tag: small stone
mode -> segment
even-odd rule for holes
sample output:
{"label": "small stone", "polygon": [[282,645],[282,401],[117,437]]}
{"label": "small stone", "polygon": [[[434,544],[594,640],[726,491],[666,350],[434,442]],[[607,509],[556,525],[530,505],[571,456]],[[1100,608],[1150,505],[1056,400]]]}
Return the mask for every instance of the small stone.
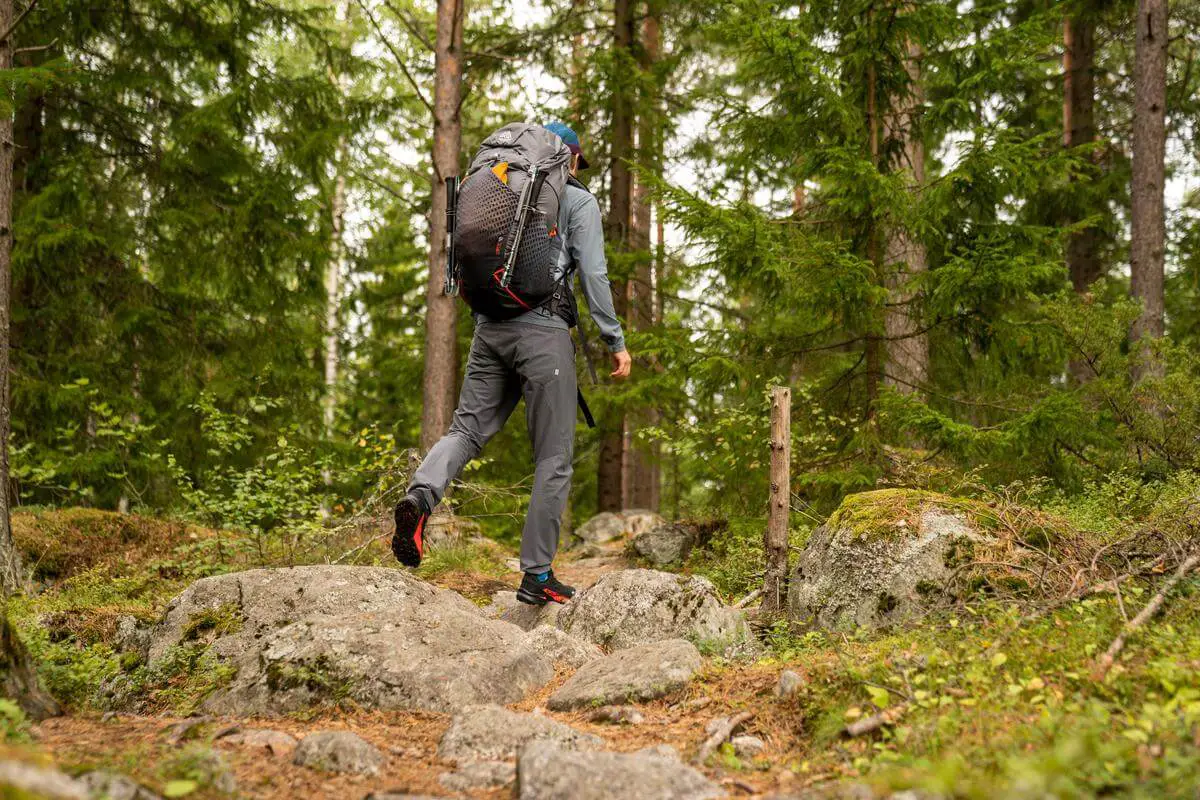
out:
{"label": "small stone", "polygon": [[476,761],[463,764],[456,771],[444,773],[439,776],[439,783],[449,791],[462,792],[500,787],[512,783],[516,778],[516,768],[513,763],[501,761]]}
{"label": "small stone", "polygon": [[372,775],[377,773],[384,760],[382,753],[371,744],[355,734],[345,731],[323,731],[307,735],[297,747],[293,760],[295,764],[329,772],[342,772]]}
{"label": "small stone", "polygon": [[755,736],[749,735],[739,735],[733,737],[730,741],[736,755],[740,758],[748,759],[756,757],[764,751],[766,747],[765,741]]}
{"label": "small stone", "polygon": [[265,749],[270,752],[273,756],[281,758],[292,757],[299,743],[296,738],[284,732],[266,729],[250,729],[243,731],[238,731],[222,738],[224,742],[249,748]]}
{"label": "small stone", "polygon": [[712,736],[723,726],[728,723],[730,717],[724,716],[712,718],[708,723],[707,722],[705,731],[707,736]]}
{"label": "small stone", "polygon": [[86,786],[90,797],[106,800],[161,800],[160,796],[127,777],[123,775],[98,770],[83,774],[78,778],[79,782]]}
{"label": "small stone", "polygon": [[636,707],[625,705],[618,706],[606,706],[596,710],[588,716],[589,721],[600,723],[618,724],[639,725],[644,722],[644,716]]}
{"label": "small stone", "polygon": [[801,675],[794,671],[790,670],[784,670],[780,675],[774,690],[775,696],[784,698],[790,697],[798,693],[803,687],[804,681]]}
{"label": "small stone", "polygon": [[198,733],[197,728],[201,725],[213,721],[213,717],[201,715],[187,718],[170,726],[166,729],[166,736],[168,743],[176,745],[188,740],[196,738]]}
{"label": "small stone", "polygon": [[676,761],[682,761],[679,752],[672,746],[665,744],[658,744],[635,751],[635,754],[654,756],[668,759]]}

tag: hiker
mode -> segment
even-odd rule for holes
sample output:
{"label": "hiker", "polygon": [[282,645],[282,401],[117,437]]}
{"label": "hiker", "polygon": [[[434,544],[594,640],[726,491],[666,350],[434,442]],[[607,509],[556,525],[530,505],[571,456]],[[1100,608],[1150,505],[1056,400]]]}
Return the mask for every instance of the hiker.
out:
{"label": "hiker", "polygon": [[452,195],[448,215],[450,253],[446,283],[447,293],[460,292],[472,309],[476,325],[458,405],[448,432],[426,455],[396,510],[392,549],[399,562],[415,568],[423,557],[423,527],[450,483],[503,426],[523,396],[535,464],[534,484],[522,536],[519,565],[524,575],[516,598],[534,606],[570,600],[576,590],[556,579],[551,566],[558,545],[561,519],[570,491],[577,401],[592,422],[577,386],[574,345],[569,329],[577,324],[572,277],[578,272],[583,294],[613,361],[612,378],[623,379],[630,374],[631,360],[613,304],[604,251],[601,216],[597,201],[575,175],[589,166],[576,133],[560,121],[541,126],[519,123],[506,126],[485,140],[460,188],[454,178],[446,181]]}

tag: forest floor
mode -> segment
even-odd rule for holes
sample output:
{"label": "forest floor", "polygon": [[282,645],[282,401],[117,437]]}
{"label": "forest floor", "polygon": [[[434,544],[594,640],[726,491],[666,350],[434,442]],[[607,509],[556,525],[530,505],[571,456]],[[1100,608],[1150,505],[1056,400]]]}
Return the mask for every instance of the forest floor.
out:
{"label": "forest floor", "polygon": [[[542,713],[605,739],[612,750],[629,751],[666,743],[688,761],[696,755],[711,720],[746,710],[754,715],[740,731],[761,738],[767,747],[759,755],[741,758],[726,744],[700,767],[732,796],[788,795],[836,781],[856,781],[882,792],[915,786],[948,797],[1056,797],[1123,796],[1196,797],[1200,775],[1200,582],[1185,581],[1157,620],[1140,633],[1106,679],[1092,677],[1095,659],[1120,628],[1121,607],[1148,600],[1148,590],[1133,586],[1123,599],[1097,595],[1029,621],[1013,607],[983,604],[902,630],[837,634],[766,629],[764,653],[739,660],[708,654],[701,672],[681,693],[640,705],[641,725],[592,723],[587,712],[545,712],[545,700],[568,676],[568,671],[512,709]],[[437,778],[452,767],[437,756],[437,743],[450,722],[449,714],[378,712],[347,705],[273,719],[208,719],[179,736],[177,724],[193,715],[204,690],[191,684],[166,686],[146,715],[105,712],[97,689],[127,666],[111,645],[116,614],[155,619],[172,596],[204,570],[178,568],[180,554],[212,554],[217,533],[171,522],[119,520],[71,510],[18,521],[17,535],[53,569],[40,592],[13,604],[14,621],[40,662],[45,682],[68,707],[68,715],[40,723],[4,722],[0,756],[53,764],[72,774],[100,767],[127,775],[160,792],[183,779],[188,797],[222,797],[217,782],[198,765],[216,751],[246,798],[362,798],[373,792],[450,795]],[[387,758],[376,777],[330,775],[224,741],[221,734],[233,725],[283,731],[299,738],[318,730],[347,729],[378,746]],[[520,576],[504,566],[511,553],[491,543],[447,552],[424,567],[419,576],[482,602],[500,587],[515,588]],[[629,565],[620,559],[568,559],[558,569],[563,578],[585,588],[607,571]],[[845,724],[891,707],[896,721],[865,736],[845,736]],[[717,584],[746,554],[733,549],[723,559],[710,553],[690,563],[716,576]],[[784,668],[800,673],[804,687],[793,697],[779,698],[772,692]],[[91,525],[92,547],[71,547],[77,533]],[[512,797],[512,786],[471,796]],[[139,560],[116,558],[118,541]],[[383,548],[364,557],[385,564]]]}

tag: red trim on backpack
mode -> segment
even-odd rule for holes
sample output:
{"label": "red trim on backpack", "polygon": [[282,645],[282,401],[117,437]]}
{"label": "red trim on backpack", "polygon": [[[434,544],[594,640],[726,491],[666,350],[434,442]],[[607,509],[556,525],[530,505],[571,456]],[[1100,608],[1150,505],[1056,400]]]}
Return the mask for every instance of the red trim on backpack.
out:
{"label": "red trim on backpack", "polygon": [[508,287],[506,287],[500,284],[500,274],[504,268],[500,268],[493,273],[493,277],[497,284],[504,291],[523,308],[532,312],[533,308],[526,303]]}

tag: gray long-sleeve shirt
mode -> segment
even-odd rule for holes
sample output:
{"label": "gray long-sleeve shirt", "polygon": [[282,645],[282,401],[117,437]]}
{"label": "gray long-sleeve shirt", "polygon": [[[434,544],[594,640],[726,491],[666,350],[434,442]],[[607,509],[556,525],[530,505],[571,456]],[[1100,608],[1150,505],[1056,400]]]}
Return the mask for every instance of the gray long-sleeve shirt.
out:
{"label": "gray long-sleeve shirt", "polygon": [[[605,256],[601,214],[595,197],[585,190],[568,183],[560,206],[559,230],[565,236],[554,278],[560,278],[573,261],[576,265],[581,287],[590,312],[600,331],[601,338],[612,353],[626,350],[621,324],[615,312]],[[568,324],[546,306],[525,313],[509,321],[566,329]],[[477,323],[495,322],[481,314],[475,314]]]}

